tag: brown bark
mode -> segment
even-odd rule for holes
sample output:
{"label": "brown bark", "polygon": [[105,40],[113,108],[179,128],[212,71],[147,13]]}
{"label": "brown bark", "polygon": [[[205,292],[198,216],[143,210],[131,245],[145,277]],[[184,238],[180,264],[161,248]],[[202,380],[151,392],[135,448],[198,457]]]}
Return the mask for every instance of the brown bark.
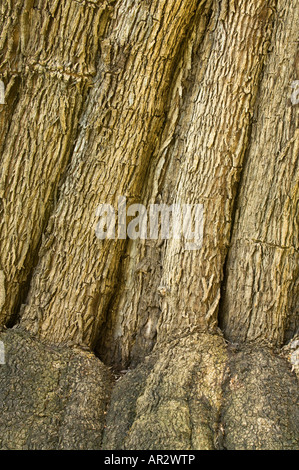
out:
{"label": "brown bark", "polygon": [[[0,323],[5,327],[0,337],[5,347],[7,363],[0,366],[2,415],[0,448],[208,449],[298,449],[297,373],[298,369],[298,161],[298,105],[291,100],[292,84],[298,77],[299,0],[198,1],[152,0],[81,1],[33,0],[12,2],[5,0],[1,3],[0,78],[6,86],[5,105],[0,105],[1,192]],[[184,240],[98,240],[95,233],[96,209],[100,202],[115,206],[121,194],[130,203],[204,204],[204,236],[201,250],[185,250]],[[107,366],[129,371],[114,378]]]}
{"label": "brown bark", "polygon": [[298,124],[298,105],[294,105],[291,100],[292,91],[290,86],[299,73],[298,55],[296,48],[296,39],[299,20],[299,10],[290,5],[284,5],[279,18],[279,24],[274,31],[272,42],[273,46],[266,63],[253,120],[251,143],[244,167],[237,203],[230,250],[226,266],[227,278],[224,286],[222,322],[226,337],[233,341],[253,340],[259,338],[266,338],[273,344],[280,346],[291,339],[298,330],[299,322],[299,303],[298,198],[299,185],[298,174],[299,135]]}

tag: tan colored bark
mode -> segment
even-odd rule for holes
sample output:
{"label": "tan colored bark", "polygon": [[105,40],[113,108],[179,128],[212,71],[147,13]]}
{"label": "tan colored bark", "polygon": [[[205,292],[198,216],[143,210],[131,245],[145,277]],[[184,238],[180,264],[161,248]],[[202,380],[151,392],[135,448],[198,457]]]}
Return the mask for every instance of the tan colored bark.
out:
{"label": "tan colored bark", "polygon": [[[164,253],[166,241],[161,239],[159,235],[159,240],[129,240],[122,261],[118,283],[118,287],[112,299],[99,335],[97,347],[98,354],[109,363],[128,365],[128,363],[137,364],[151,351],[156,341],[158,320],[161,314],[161,300],[160,291]],[[147,177],[147,183],[141,192],[141,201],[147,208],[152,204],[170,204],[174,202],[176,180],[181,169],[184,156],[182,148],[182,140],[185,136],[191,118],[192,98],[191,91],[198,76],[203,76],[211,50],[213,41],[209,39],[209,32],[214,30],[217,12],[211,20],[212,10],[212,2],[206,2],[202,8],[198,9],[182,48],[183,53],[173,75],[172,81],[173,85],[168,102],[166,119],[161,138],[157,143]],[[206,55],[201,56],[200,65],[196,57],[203,49]]]}
{"label": "tan colored bark", "polygon": [[[206,28],[203,19],[198,22],[186,48],[188,55],[181,64],[182,70],[190,62],[192,84],[182,83],[183,74],[178,76],[177,94],[173,99],[174,106],[167,120],[172,123],[157,153],[145,197],[147,205],[160,199],[169,203],[203,204],[205,213],[203,246],[201,250],[185,250],[186,241],[170,240],[161,247],[161,243],[132,243],[128,255],[132,259],[123,275],[126,279],[119,293],[119,303],[112,304],[107,330],[103,336],[106,345],[98,350],[110,351],[108,343],[116,344],[116,359],[139,361],[151,349],[158,329],[158,341],[163,340],[170,334],[182,334],[182,330],[191,331],[197,328],[205,330],[216,326],[223,266],[229,242],[234,200],[250,130],[250,124],[261,72],[271,33],[272,2],[247,2],[243,7],[216,10]],[[185,105],[180,109],[179,88],[186,87],[184,91]],[[159,286],[163,286],[165,295],[160,295]],[[203,29],[206,35],[201,38]]]}
{"label": "tan colored bark", "polygon": [[[15,327],[0,331],[7,363],[0,365],[0,448],[57,449],[298,449],[298,337],[294,336],[298,322],[298,108],[289,102],[292,81],[298,79],[296,60],[299,0],[233,1],[118,0],[109,2],[64,0],[5,2],[0,7],[4,26],[0,37],[1,55],[0,77],[6,84],[6,105],[0,105],[0,143],[1,221],[0,295],[1,323]],[[95,236],[96,210],[99,203],[116,204],[119,194],[127,197],[129,203],[204,203],[205,211],[203,249],[185,252],[183,243],[153,241],[99,240]],[[119,370],[116,379],[93,353],[94,348],[103,361]]]}
{"label": "tan colored bark", "polygon": [[2,247],[0,266],[5,278],[5,299],[0,316],[0,323],[6,325],[17,311],[26,292],[29,277],[36,260],[37,250],[47,221],[55,203],[58,184],[64,172],[73,147],[80,113],[95,69],[99,46],[99,38],[103,35],[108,18],[109,2],[81,4],[72,0],[39,2],[29,1],[23,2],[4,2],[2,7],[3,21],[0,43],[2,47],[0,73],[6,86],[6,105],[0,105],[1,140],[0,144],[1,154],[0,194],[1,200],[0,238]]}
{"label": "tan colored bark", "polygon": [[297,48],[299,16],[299,10],[296,6],[296,2],[279,5],[280,17],[272,39],[273,49],[268,58],[263,75],[263,79],[255,112],[250,147],[247,155],[238,198],[232,238],[226,269],[226,278],[222,309],[222,324],[226,337],[235,342],[247,340],[266,339],[279,346],[294,336],[299,326],[299,277],[298,226],[299,174],[298,170],[299,158],[299,122],[298,105],[291,102],[292,84],[299,76],[298,52]]}
{"label": "tan colored bark", "polygon": [[118,195],[128,196],[128,201],[138,200],[152,152],[155,147],[163,122],[165,107],[168,97],[171,77],[179,51],[179,47],[194,13],[195,2],[156,1],[149,4],[137,2],[129,14],[125,14],[131,2],[118,4],[106,38],[102,44],[102,59],[81,120],[81,130],[76,143],[66,179],[61,189],[59,202],[51,217],[41,249],[40,260],[33,278],[27,306],[22,317],[22,325],[53,342],[73,341],[79,344],[94,345],[101,319],[111,297],[116,280],[119,262],[125,243],[121,240],[109,240],[101,241],[96,238],[94,228],[96,222],[95,213],[99,202],[116,204]]}

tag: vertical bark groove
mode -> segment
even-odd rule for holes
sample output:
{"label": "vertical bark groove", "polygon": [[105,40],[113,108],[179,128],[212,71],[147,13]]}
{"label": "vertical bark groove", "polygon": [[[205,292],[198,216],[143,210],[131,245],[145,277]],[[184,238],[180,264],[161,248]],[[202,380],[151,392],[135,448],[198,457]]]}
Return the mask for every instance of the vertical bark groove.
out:
{"label": "vertical bark groove", "polygon": [[[299,278],[298,221],[298,106],[291,95],[298,77],[299,0],[249,0],[245,2],[209,0],[103,0],[5,0],[0,6],[3,27],[0,37],[0,78],[6,85],[6,105],[0,105],[0,348],[0,449],[156,449],[160,450],[225,449],[299,449],[298,402],[299,342],[297,334]],[[203,245],[201,250],[185,250],[185,240],[97,240],[95,233],[97,204],[109,203],[116,208],[118,196],[127,196],[127,203],[205,204]],[[1,324],[11,325],[13,313],[31,283],[20,313],[20,324],[6,330]]]}
{"label": "vertical bark groove", "polygon": [[[108,2],[85,6],[71,0],[60,2],[49,0],[45,2],[17,2],[15,6],[10,2],[3,2],[1,10],[4,26],[1,33],[0,44],[2,45],[0,75],[6,84],[7,104],[0,107],[1,134],[1,163],[0,186],[1,207],[0,238],[4,250],[1,254],[0,267],[5,277],[5,300],[0,313],[0,323],[10,325],[26,296],[32,271],[37,261],[37,254],[43,232],[52,209],[59,182],[69,159],[79,119],[97,60],[100,36],[104,34],[111,7]],[[31,30],[38,31],[40,35],[29,34]]]}
{"label": "vertical bark groove", "polygon": [[251,143],[244,171],[243,182],[238,200],[231,246],[227,261],[225,290],[222,307],[222,324],[226,337],[234,342],[259,339],[266,339],[275,345],[280,346],[297,332],[299,324],[298,295],[299,289],[298,226],[298,161],[299,148],[298,117],[298,106],[291,103],[291,84],[298,72],[298,64],[296,60],[297,38],[299,19],[298,2],[291,2],[287,5],[278,5],[279,15],[276,21],[272,52],[268,57],[254,122]]}
{"label": "vertical bark groove", "polygon": [[[110,314],[112,318],[108,320],[106,343],[115,347],[115,359],[111,353],[101,355],[110,361],[139,362],[152,348],[157,338],[162,340],[170,334],[180,335],[183,330],[191,331],[195,329],[205,330],[216,328],[223,265],[228,248],[235,194],[248,142],[253,110],[264,59],[267,53],[271,35],[274,3],[247,3],[245,9],[222,6],[220,10],[213,5],[213,14],[208,24],[208,7],[200,16],[181,66],[191,69],[194,86],[191,85],[181,109],[180,89],[184,83],[180,74],[176,93],[172,97],[171,113],[168,118],[169,126],[165,131],[164,141],[156,154],[155,167],[149,177],[148,192],[144,197],[146,202],[187,203],[192,204],[203,203],[205,207],[204,243],[201,250],[193,251],[184,250],[184,242],[169,240],[163,244],[149,241],[145,243],[132,242],[129,246],[127,267],[124,271],[125,280]],[[192,59],[192,46],[197,41],[199,46]],[[164,286],[165,295],[159,297],[159,286]],[[236,61],[235,50],[241,53]],[[160,182],[162,174],[164,179],[163,186]]]}
{"label": "vertical bark groove", "polygon": [[85,113],[81,120],[81,130],[66,180],[62,188],[59,204],[49,222],[45,241],[41,246],[40,261],[34,275],[28,301],[21,320],[22,325],[48,339],[55,342],[71,341],[94,346],[99,325],[103,314],[112,294],[120,256],[124,248],[124,241],[107,241],[101,242],[95,238],[94,228],[96,207],[101,201],[115,205],[118,194],[127,195],[130,201],[138,200],[151,154],[159,138],[161,125],[164,119],[164,108],[169,88],[170,75],[181,42],[185,35],[196,6],[196,1],[178,3],[170,1],[154,2],[150,6],[138,1],[130,11],[131,0],[117,4],[107,37],[103,43],[102,58],[87,105]]}

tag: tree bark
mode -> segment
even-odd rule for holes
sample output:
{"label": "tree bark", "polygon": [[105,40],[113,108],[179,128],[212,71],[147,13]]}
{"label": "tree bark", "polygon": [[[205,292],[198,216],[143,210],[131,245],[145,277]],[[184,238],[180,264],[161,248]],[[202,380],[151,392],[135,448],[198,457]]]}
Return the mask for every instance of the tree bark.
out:
{"label": "tree bark", "polygon": [[[206,0],[95,0],[81,1],[1,0],[0,77],[5,86],[5,104],[0,105],[0,214],[0,322],[6,362],[0,366],[1,449],[297,449],[299,441],[298,376],[299,276],[298,233],[299,158],[298,101],[291,95],[299,77],[298,52],[299,0],[249,0],[245,2]],[[202,249],[187,250],[183,240],[97,239],[95,232],[97,207],[101,202],[116,207],[120,195],[130,204],[204,204],[204,228]]]}

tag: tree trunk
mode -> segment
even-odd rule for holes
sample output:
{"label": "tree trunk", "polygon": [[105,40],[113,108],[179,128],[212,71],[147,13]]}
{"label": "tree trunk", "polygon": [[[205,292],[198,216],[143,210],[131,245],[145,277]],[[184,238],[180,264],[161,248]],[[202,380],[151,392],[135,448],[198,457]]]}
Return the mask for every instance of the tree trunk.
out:
{"label": "tree trunk", "polygon": [[[249,0],[245,2],[207,0],[1,0],[0,77],[5,87],[5,104],[0,104],[0,212],[0,324],[5,356],[0,364],[0,449],[298,449],[299,440],[298,384],[299,360],[299,217],[298,44],[299,0]],[[99,203],[116,206],[121,195],[130,204],[202,204],[204,208],[203,240],[201,249],[188,250],[183,239],[98,239],[95,231]]]}

